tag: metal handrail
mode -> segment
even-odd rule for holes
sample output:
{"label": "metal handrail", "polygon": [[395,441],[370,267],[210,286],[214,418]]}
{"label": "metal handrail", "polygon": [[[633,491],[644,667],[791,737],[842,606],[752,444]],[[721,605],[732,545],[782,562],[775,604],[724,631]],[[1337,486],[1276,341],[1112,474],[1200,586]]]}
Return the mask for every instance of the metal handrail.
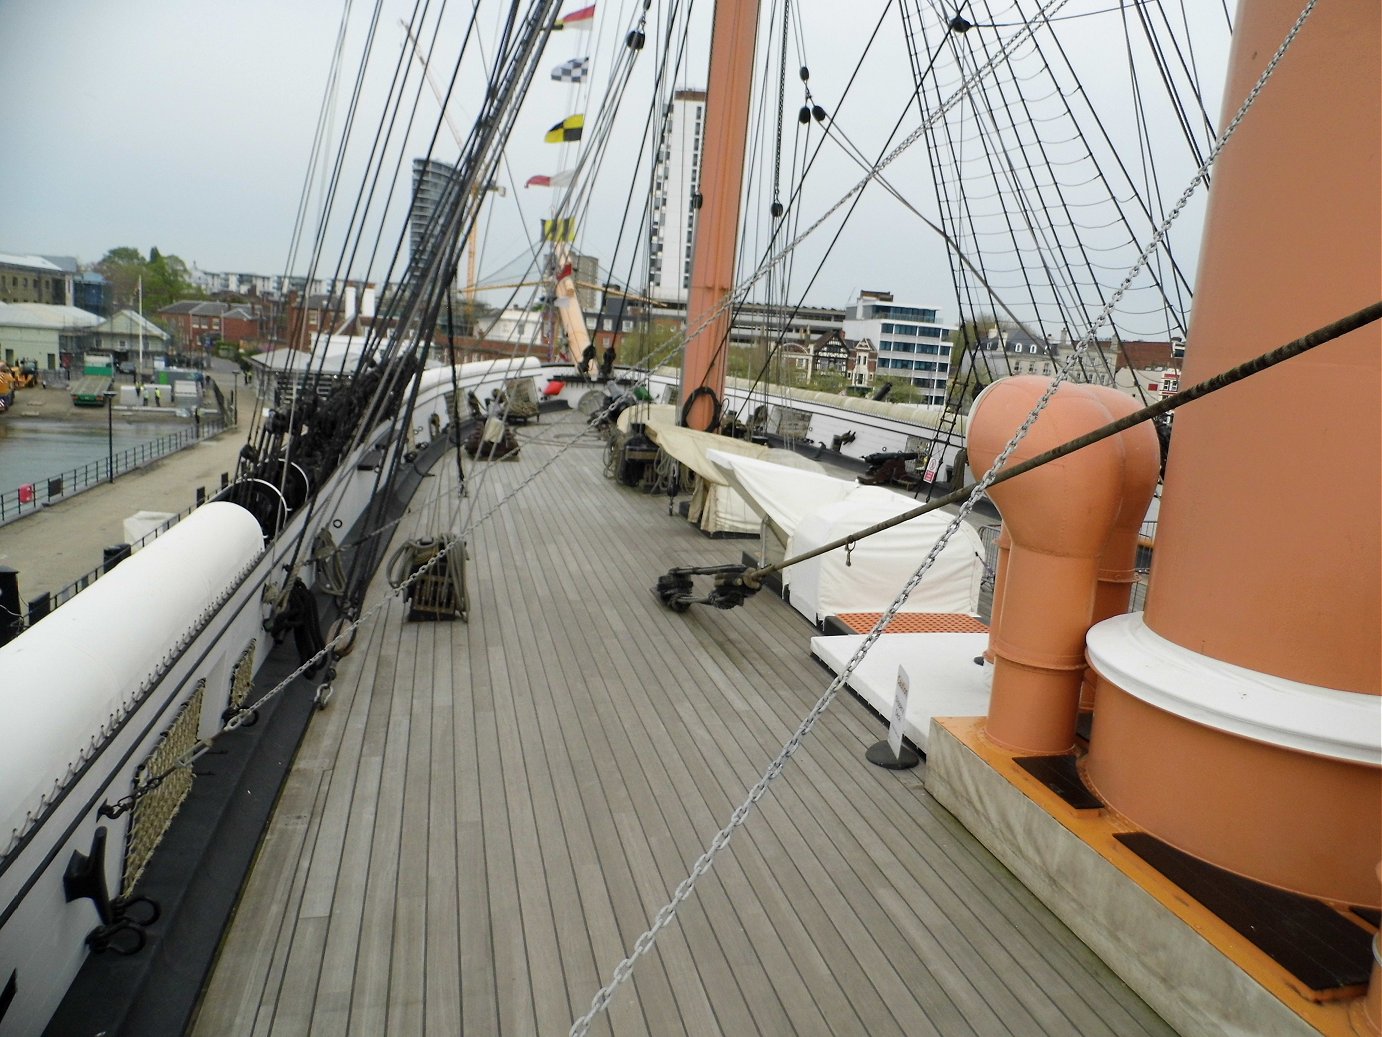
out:
{"label": "metal handrail", "polygon": [[[106,570],[106,562],[99,565],[57,591],[49,595],[48,608],[50,612],[95,582]],[[130,553],[140,549],[166,531],[197,508],[199,504],[193,504],[167,519],[152,530],[129,544]],[[25,614],[28,615],[28,605],[38,599],[31,599],[26,605]]]}
{"label": "metal handrail", "polygon": [[113,471],[110,457],[87,463],[0,493],[0,525],[50,504],[166,456],[198,441],[218,434],[228,427],[220,418],[202,420],[199,433],[195,428],[186,428],[128,448],[113,455],[114,464]]}

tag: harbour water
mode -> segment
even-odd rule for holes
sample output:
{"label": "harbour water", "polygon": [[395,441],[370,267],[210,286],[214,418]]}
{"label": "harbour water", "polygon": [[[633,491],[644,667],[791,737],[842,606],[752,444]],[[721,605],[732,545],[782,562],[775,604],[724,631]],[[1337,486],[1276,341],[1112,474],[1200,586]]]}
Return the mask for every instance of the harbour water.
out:
{"label": "harbour water", "polygon": [[116,453],[182,429],[183,423],[162,424],[143,421],[121,420],[117,412],[111,426],[109,444],[104,410],[99,421],[87,417],[77,420],[56,419],[26,420],[16,413],[0,419],[0,493],[25,484],[41,482],[89,464],[106,460],[111,442]]}

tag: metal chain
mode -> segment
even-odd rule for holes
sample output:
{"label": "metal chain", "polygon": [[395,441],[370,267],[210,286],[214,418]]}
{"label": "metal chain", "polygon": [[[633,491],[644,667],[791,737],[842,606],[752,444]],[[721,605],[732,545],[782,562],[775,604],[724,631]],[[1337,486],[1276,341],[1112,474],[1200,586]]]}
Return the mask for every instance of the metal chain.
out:
{"label": "metal chain", "polygon": [[615,967],[609,982],[595,994],[589,1010],[572,1024],[568,1037],[585,1037],[594,1018],[608,1007],[614,992],[631,973],[635,964],[652,946],[661,930],[669,924],[679,906],[689,897],[697,881],[710,869],[713,861],[802,744],[846,682],[932,566],[939,555],[1030,430],[1150,256],[1239,125],[1318,1],[1310,0],[1307,5],[1178,201],[1137,259],[1132,268],[1097,319],[1058,370],[1055,377],[920,564],[832,682],[721,829],[664,906],[658,912],[649,928],[636,940],[630,954]]}

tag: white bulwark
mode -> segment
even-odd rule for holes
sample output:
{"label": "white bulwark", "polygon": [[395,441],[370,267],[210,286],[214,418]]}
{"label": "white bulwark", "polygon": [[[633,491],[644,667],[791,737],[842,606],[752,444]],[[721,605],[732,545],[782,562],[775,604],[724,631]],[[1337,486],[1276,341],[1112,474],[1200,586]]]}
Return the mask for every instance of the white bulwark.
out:
{"label": "white bulwark", "polygon": [[896,303],[891,293],[863,291],[847,311],[842,332],[848,341],[868,340],[877,350],[876,382],[889,379],[911,384],[923,395],[921,402],[934,405],[944,405],[950,372],[950,326],[939,322],[937,309]]}

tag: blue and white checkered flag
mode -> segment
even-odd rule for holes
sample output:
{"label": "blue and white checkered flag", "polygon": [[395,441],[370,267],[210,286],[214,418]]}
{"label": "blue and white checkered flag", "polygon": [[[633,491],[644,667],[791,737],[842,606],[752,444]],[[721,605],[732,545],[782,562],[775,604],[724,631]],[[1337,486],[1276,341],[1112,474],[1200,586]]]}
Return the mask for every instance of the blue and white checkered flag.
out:
{"label": "blue and white checkered flag", "polygon": [[578,83],[584,81],[589,69],[589,57],[582,57],[567,61],[553,69],[551,73],[551,78],[556,81]]}

